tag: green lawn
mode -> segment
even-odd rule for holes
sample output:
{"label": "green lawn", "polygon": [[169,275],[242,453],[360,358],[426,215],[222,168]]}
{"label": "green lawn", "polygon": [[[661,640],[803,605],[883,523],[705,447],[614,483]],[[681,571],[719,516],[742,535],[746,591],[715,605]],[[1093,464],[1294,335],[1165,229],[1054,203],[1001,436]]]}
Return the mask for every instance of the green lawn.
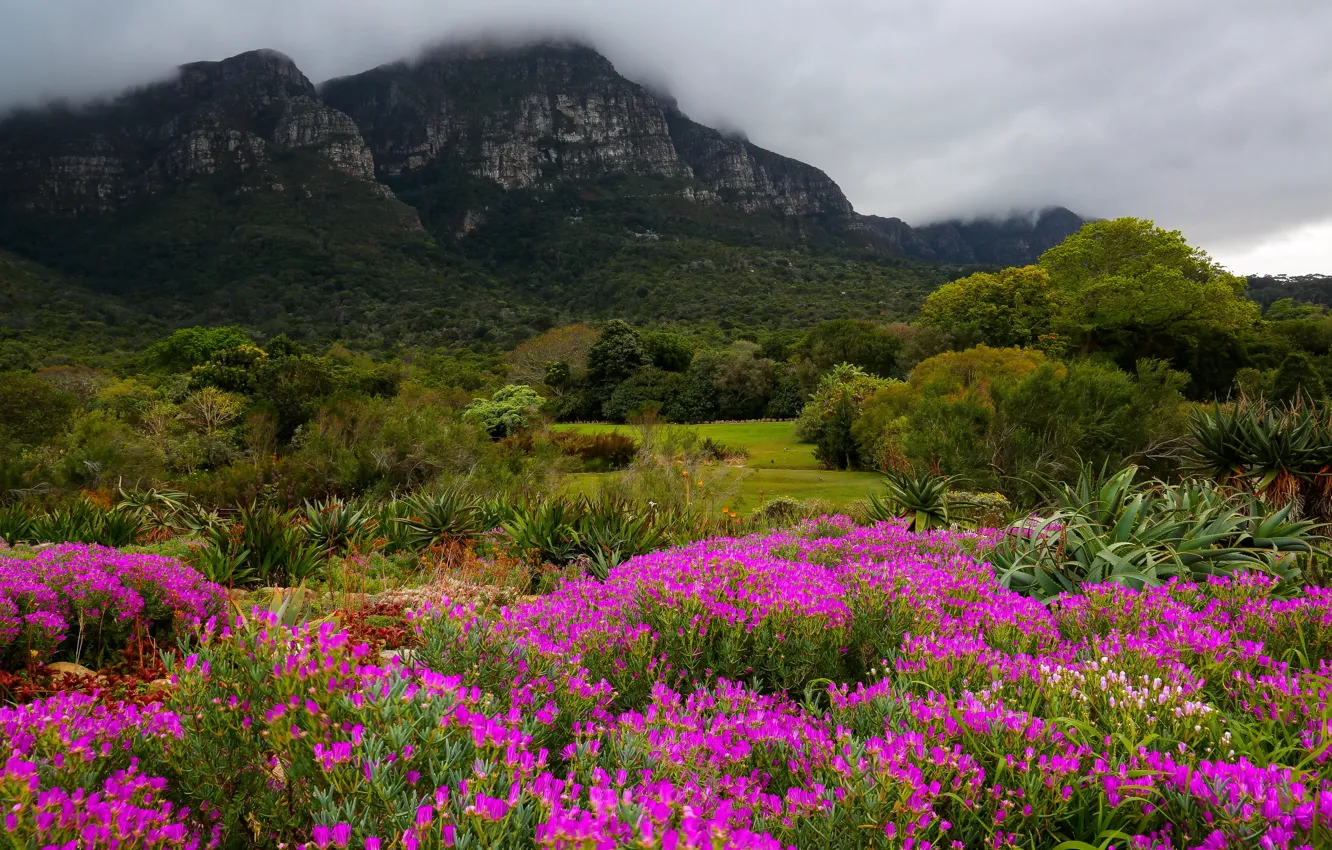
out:
{"label": "green lawn", "polygon": [[[755,507],[761,500],[781,496],[799,499],[818,498],[839,506],[864,497],[869,490],[878,486],[882,477],[875,473],[830,471],[822,469],[814,459],[813,445],[796,441],[793,422],[754,422],[750,423],[671,426],[688,428],[726,445],[746,447],[750,454],[747,467],[734,471],[740,478],[741,509]],[[574,476],[570,489],[575,493],[592,494],[611,473],[586,473]],[[603,424],[556,425],[559,430],[572,430],[588,433],[616,431],[634,436],[637,432],[635,426]]]}
{"label": "green lawn", "polygon": [[[752,423],[669,426],[689,429],[704,437],[709,437],[722,444],[747,448],[750,453],[749,466],[754,467],[789,469],[819,469],[814,457],[812,444],[797,442],[794,422],[752,422]],[[566,424],[556,426],[556,430],[569,430],[587,433],[618,432],[636,436],[637,429],[630,425],[598,424]]]}

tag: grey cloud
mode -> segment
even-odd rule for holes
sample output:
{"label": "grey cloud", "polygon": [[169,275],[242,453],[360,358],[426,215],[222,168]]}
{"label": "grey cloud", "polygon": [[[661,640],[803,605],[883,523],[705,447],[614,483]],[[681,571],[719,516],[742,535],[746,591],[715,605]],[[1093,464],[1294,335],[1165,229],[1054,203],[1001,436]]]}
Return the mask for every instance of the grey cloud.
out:
{"label": "grey cloud", "polygon": [[1243,246],[1310,222],[1332,219],[1332,4],[1324,0],[1098,0],[726,0],[557,0],[0,0],[0,105],[30,103],[53,96],[83,98],[163,75],[175,64],[269,46],[290,54],[316,82],[412,54],[431,42],[483,33],[528,37],[550,34],[585,38],[607,54],[627,76],[671,93],[699,121],[744,132],[755,143],[818,165],[838,181],[861,212],[900,216],[913,223],[1058,203],[1087,215],[1151,217],[1209,247]]}

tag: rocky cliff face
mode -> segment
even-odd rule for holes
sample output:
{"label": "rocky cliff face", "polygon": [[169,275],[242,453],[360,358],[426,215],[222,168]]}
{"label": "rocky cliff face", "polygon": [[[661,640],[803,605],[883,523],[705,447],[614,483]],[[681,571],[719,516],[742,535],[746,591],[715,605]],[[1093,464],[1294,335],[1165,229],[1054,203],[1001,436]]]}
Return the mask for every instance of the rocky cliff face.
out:
{"label": "rocky cliff face", "polygon": [[130,92],[108,103],[80,110],[59,109],[22,113],[0,124],[0,194],[31,211],[71,214],[112,211],[135,199],[161,191],[165,186],[224,171],[255,172],[281,153],[300,150],[313,152],[334,168],[362,181],[374,182],[373,159],[353,120],[321,103],[316,90],[289,58],[270,51],[256,51],[219,62],[200,62],[182,67],[174,79]]}
{"label": "rocky cliff face", "polygon": [[412,63],[397,63],[324,85],[325,102],[352,116],[373,150],[379,175],[391,183],[446,163],[507,189],[549,189],[563,183],[619,176],[659,178],[655,191],[705,203],[724,202],[746,212],[768,212],[786,215],[849,214],[851,207],[839,188],[823,172],[690,121],[669,101],[620,76],[608,60],[586,47],[545,44],[519,49],[438,51]]}
{"label": "rocky cliff face", "polygon": [[619,76],[607,60],[589,49],[540,46],[520,51],[439,51],[417,62],[384,66],[354,77],[332,81],[324,86],[324,101],[351,116],[371,145],[380,176],[391,178],[426,167],[444,158],[453,159],[471,174],[509,189],[549,186],[555,181],[588,179],[612,173],[680,178],[690,176],[674,152],[664,116],[654,100],[640,87]]}
{"label": "rocky cliff face", "polygon": [[673,143],[682,161],[687,164],[695,178],[706,187],[708,193],[747,212],[773,212],[791,216],[817,215],[848,216],[852,213],[851,205],[837,185],[821,170],[763,149],[741,139],[733,138],[691,120],[670,104],[666,113]]}
{"label": "rocky cliff face", "polygon": [[[29,251],[49,240],[48,213],[64,220],[100,220],[145,197],[162,196],[156,212],[168,207],[166,190],[225,175],[208,184],[218,197],[287,198],[288,207],[264,214],[275,220],[393,221],[396,232],[421,237],[421,217],[437,237],[457,237],[464,254],[486,240],[488,256],[509,256],[512,242],[533,257],[548,243],[574,244],[598,227],[602,245],[623,237],[627,222],[644,229],[677,224],[694,235],[719,227],[771,237],[866,247],[881,254],[952,263],[1027,263],[1082,224],[1067,209],[1048,210],[1033,220],[946,222],[915,229],[898,219],[858,215],[835,182],[823,171],[692,121],[670,100],[622,77],[607,59],[588,47],[542,43],[522,48],[451,48],[330,82],[317,89],[288,57],[266,50],[182,67],[172,78],[90,108],[31,111],[0,120],[0,241]],[[257,210],[237,211],[241,225],[257,219]],[[311,239],[326,240],[330,231],[312,225]]]}

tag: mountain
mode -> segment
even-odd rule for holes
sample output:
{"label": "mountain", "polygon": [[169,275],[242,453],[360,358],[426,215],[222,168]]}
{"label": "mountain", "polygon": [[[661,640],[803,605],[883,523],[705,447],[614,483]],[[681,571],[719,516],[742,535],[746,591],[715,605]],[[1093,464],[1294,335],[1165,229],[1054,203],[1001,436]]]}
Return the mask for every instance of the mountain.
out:
{"label": "mountain", "polygon": [[952,262],[990,264],[1007,266],[1028,264],[1078,230],[1087,221],[1065,208],[1052,206],[1033,215],[1013,215],[1004,219],[951,220],[915,228],[920,244],[907,252],[910,256]]}
{"label": "mountain", "polygon": [[1313,305],[1323,308],[1332,308],[1332,275],[1306,274],[1301,275],[1251,276],[1247,278],[1248,284],[1247,295],[1265,309],[1278,300],[1289,298],[1298,304]]}
{"label": "mountain", "polygon": [[690,120],[671,99],[623,78],[605,58],[586,46],[546,43],[519,48],[452,46],[315,87],[289,58],[268,50],[183,66],[174,77],[93,106],[25,111],[0,122],[0,247],[167,324],[237,321],[263,333],[285,332],[383,345],[513,338],[558,321],[604,315],[693,323],[794,325],[840,315],[907,316],[924,294],[968,265],[1027,262],[1082,223],[1065,209],[999,222],[949,222],[915,229],[896,219],[859,215],[826,172]]}

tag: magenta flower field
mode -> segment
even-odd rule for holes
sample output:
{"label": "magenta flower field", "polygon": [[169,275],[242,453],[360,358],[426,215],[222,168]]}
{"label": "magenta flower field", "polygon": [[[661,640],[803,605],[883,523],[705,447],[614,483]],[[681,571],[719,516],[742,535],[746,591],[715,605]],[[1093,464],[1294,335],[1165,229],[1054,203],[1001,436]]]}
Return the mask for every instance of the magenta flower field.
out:
{"label": "magenta flower field", "polygon": [[287,629],[262,616],[209,619],[173,659],[161,702],[136,709],[72,695],[0,710],[4,846],[31,847],[608,848],[1048,848],[1318,848],[1332,846],[1332,591],[1280,587],[1258,574],[1137,591],[1104,585],[1045,604],[1000,588],[984,558],[997,532],[911,534],[890,523],[864,529],[833,517],[788,531],[740,539],[717,539],[630,560],[601,583],[583,579],[505,611],[442,604],[415,614],[419,648],[384,659],[327,621]]}

